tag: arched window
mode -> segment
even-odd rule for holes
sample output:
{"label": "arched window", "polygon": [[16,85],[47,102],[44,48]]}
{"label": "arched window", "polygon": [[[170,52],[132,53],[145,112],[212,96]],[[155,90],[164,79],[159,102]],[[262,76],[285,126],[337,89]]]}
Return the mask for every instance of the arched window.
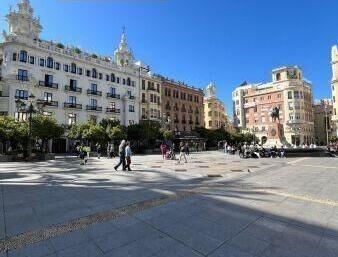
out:
{"label": "arched window", "polygon": [[111,73],[111,82],[115,82],[115,74],[113,73]]}
{"label": "arched window", "polygon": [[97,71],[94,67],[92,70],[92,76],[93,78],[97,78]]}
{"label": "arched window", "polygon": [[131,84],[131,80],[128,76],[127,81],[127,85],[130,86]]}
{"label": "arched window", "polygon": [[49,57],[47,59],[47,67],[49,68],[53,68],[53,58]]}
{"label": "arched window", "polygon": [[72,63],[71,66],[71,73],[74,73],[75,75],[77,68],[77,67],[75,63]]}
{"label": "arched window", "polygon": [[19,58],[20,62],[27,62],[27,52],[23,50],[21,50],[20,53]]}
{"label": "arched window", "polygon": [[276,80],[279,81],[281,80],[281,75],[282,74],[278,73],[276,75]]}

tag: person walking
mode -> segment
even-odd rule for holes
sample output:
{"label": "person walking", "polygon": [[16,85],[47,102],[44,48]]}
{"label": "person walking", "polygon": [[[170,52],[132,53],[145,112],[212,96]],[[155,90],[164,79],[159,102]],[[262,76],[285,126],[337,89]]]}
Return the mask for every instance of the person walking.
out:
{"label": "person walking", "polygon": [[125,166],[128,171],[131,171],[130,165],[131,163],[131,159],[132,153],[130,145],[130,144],[129,140],[126,144],[125,153],[126,162],[126,166]]}
{"label": "person walking", "polygon": [[116,172],[117,170],[117,169],[121,164],[122,166],[122,170],[124,171],[126,170],[125,155],[126,141],[124,140],[122,140],[119,146],[119,162],[114,168]]}
{"label": "person walking", "polygon": [[165,159],[166,157],[167,147],[165,143],[163,141],[160,147],[162,155],[162,158]]}
{"label": "person walking", "polygon": [[186,164],[187,162],[187,160],[185,152],[186,151],[185,146],[186,145],[182,142],[181,141],[179,146],[180,154],[178,162],[180,164],[182,160],[183,157],[185,161]]}
{"label": "person walking", "polygon": [[101,147],[101,145],[99,144],[97,144],[96,147],[98,159],[100,159],[102,150]]}

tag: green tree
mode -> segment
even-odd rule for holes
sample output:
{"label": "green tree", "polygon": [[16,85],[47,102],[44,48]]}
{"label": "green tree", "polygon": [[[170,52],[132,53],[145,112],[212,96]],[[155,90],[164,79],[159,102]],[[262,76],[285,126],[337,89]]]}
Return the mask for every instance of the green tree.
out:
{"label": "green tree", "polygon": [[48,149],[47,144],[49,140],[54,139],[60,138],[64,133],[64,129],[63,126],[59,125],[55,119],[51,117],[43,115],[37,115],[32,118],[32,136],[36,138],[41,139],[42,143],[42,145],[41,149],[44,151],[48,152]]}
{"label": "green tree", "polygon": [[164,130],[162,131],[163,137],[164,139],[168,141],[172,141],[174,137],[174,135],[172,131],[168,130]]}
{"label": "green tree", "polygon": [[112,141],[126,139],[127,136],[126,129],[124,126],[119,125],[115,126],[111,125],[108,125],[106,129],[106,134],[107,134],[109,139]]}
{"label": "green tree", "polygon": [[0,116],[0,142],[4,145],[6,145],[6,142],[10,142],[11,145],[13,149],[17,148],[20,143],[24,149],[27,145],[28,139],[28,123],[26,122],[21,122],[17,121],[10,117],[4,116]]}
{"label": "green tree", "polygon": [[82,131],[82,138],[87,140],[93,144],[100,143],[104,142],[104,141],[106,138],[106,133],[102,126],[98,124],[89,123]]}

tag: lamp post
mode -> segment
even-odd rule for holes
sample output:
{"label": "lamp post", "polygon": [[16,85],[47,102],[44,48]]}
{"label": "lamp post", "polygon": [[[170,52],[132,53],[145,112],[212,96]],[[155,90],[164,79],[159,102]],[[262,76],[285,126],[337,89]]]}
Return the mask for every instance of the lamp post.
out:
{"label": "lamp post", "polygon": [[33,113],[40,112],[41,112],[42,108],[44,104],[43,102],[39,101],[36,103],[38,107],[38,110],[36,110],[34,106],[35,102],[35,96],[32,94],[31,93],[28,97],[28,107],[26,103],[20,99],[18,99],[15,101],[17,110],[18,110],[18,114],[20,112],[28,113],[28,126],[29,124],[28,137],[27,156],[28,160],[30,159],[32,151],[31,138],[32,140],[32,117]]}

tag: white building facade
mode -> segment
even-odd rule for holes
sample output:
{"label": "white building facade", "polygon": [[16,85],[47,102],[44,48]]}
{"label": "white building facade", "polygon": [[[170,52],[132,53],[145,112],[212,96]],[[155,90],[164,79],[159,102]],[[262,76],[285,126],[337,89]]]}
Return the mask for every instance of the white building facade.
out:
{"label": "white building facade", "polygon": [[33,94],[36,101],[43,102],[44,113],[55,117],[60,124],[84,123],[90,120],[98,122],[104,118],[119,120],[122,125],[127,125],[138,123],[140,118],[139,98],[140,94],[139,87],[139,67],[134,64],[133,54],[127,45],[126,36],[123,31],[120,43],[112,58],[86,53],[78,48],[65,46],[61,44],[43,40],[39,37],[42,30],[39,19],[35,18],[29,0],[21,0],[16,11],[11,9],[7,17],[8,31],[3,34],[4,41],[0,45],[0,114],[23,118],[25,114],[18,112],[15,100],[27,101],[29,95]]}
{"label": "white building facade", "polygon": [[332,134],[333,135],[337,137],[338,137],[338,46],[336,45],[332,47],[331,57],[332,71],[332,80],[331,82],[332,98],[333,112],[332,117],[332,121],[334,125],[334,130]]}

